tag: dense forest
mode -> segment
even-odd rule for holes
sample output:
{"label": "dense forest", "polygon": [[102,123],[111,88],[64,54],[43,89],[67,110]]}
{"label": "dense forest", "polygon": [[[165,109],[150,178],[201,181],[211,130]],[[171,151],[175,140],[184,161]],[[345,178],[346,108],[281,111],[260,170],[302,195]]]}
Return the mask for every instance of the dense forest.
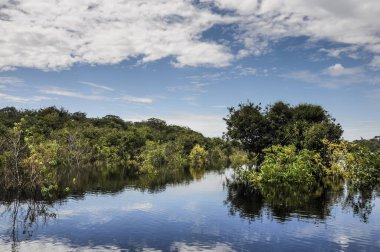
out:
{"label": "dense forest", "polygon": [[103,177],[116,177],[122,188],[123,180],[145,176],[145,187],[163,174],[166,181],[181,177],[201,178],[206,169],[222,169],[229,166],[236,169],[236,183],[264,190],[279,184],[319,185],[326,178],[348,179],[351,183],[359,187],[378,184],[380,179],[380,138],[348,142],[342,139],[343,129],[328,112],[319,105],[303,104],[292,106],[283,102],[277,102],[264,108],[251,102],[239,104],[238,108],[230,107],[226,118],[227,130],[222,138],[209,138],[188,128],[168,124],[162,120],[153,118],[140,122],[127,122],[117,116],[109,115],[99,118],[89,118],[82,112],[71,113],[62,108],[50,107],[38,110],[18,110],[13,107],[7,107],[0,110],[0,178],[2,186],[2,193],[9,192],[47,197],[61,197],[69,193],[80,191],[80,184],[86,184],[89,176],[95,181],[94,188]]}
{"label": "dense forest", "polygon": [[227,126],[226,136],[237,141],[242,144],[242,148],[248,153],[248,159],[252,163],[247,167],[238,169],[238,181],[244,182],[260,188],[282,184],[314,185],[320,183],[326,178],[339,178],[348,179],[350,183],[357,187],[366,187],[380,184],[380,138],[376,137],[369,140],[360,140],[349,142],[342,139],[343,129],[328,112],[319,105],[303,104],[292,106],[283,102],[278,102],[263,109],[260,105],[249,102],[240,104],[237,109],[233,107],[229,109],[229,114],[225,119]]}
{"label": "dense forest", "polygon": [[226,167],[226,152],[231,151],[224,140],[217,138],[208,138],[188,128],[166,124],[166,122],[159,119],[152,118],[142,122],[127,122],[116,116],[108,115],[101,118],[88,118],[83,112],[70,113],[62,108],[50,107],[38,110],[18,110],[12,107],[7,107],[0,110],[0,171],[2,190],[9,191],[21,191],[28,194],[41,192],[44,196],[65,194],[78,187],[78,181],[83,173],[101,174],[100,178],[107,176],[131,177],[146,174],[154,174],[161,171],[176,173],[186,171],[197,174],[197,170],[214,167]]}

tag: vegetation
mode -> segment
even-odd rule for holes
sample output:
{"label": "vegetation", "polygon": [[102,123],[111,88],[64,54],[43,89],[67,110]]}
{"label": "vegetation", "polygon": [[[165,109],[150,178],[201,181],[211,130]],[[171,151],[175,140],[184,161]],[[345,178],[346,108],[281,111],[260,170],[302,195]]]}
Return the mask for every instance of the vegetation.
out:
{"label": "vegetation", "polygon": [[270,185],[285,184],[316,185],[326,177],[338,179],[346,178],[357,188],[380,183],[380,138],[350,142],[342,140],[342,128],[320,105],[304,104],[292,106],[283,102],[278,102],[263,109],[260,105],[249,102],[240,104],[237,108],[229,108],[229,113],[225,120],[227,124],[227,131],[224,138],[208,138],[188,128],[171,125],[167,125],[165,121],[153,118],[140,122],[127,122],[116,116],[110,115],[100,118],[87,118],[86,114],[78,112],[74,113],[53,107],[37,110],[20,110],[10,107],[0,109],[0,181],[6,191],[32,192],[48,197],[59,197],[78,189],[78,182],[87,179],[82,174],[93,174],[99,178],[117,176],[124,178],[140,176],[146,176],[152,182],[156,175],[181,176],[186,173],[197,179],[201,178],[206,169],[219,169],[229,165],[237,170],[237,181],[259,188]]}
{"label": "vegetation", "polygon": [[240,104],[237,108],[229,108],[229,114],[225,119],[227,126],[226,137],[241,144],[242,148],[246,151],[249,162],[240,154],[236,160],[243,160],[247,166],[237,170],[238,177],[237,181],[250,184],[258,188],[266,184],[318,184],[324,177],[343,178],[348,178],[352,184],[359,187],[373,185],[377,185],[380,181],[380,137],[369,140],[361,140],[349,143],[341,138],[343,131],[340,125],[319,105],[303,104],[292,106],[283,102],[278,102],[263,109],[260,105],[249,102]]}
{"label": "vegetation", "polygon": [[156,174],[160,172],[169,172],[176,173],[188,170],[192,167],[205,169],[217,164],[222,167],[226,166],[227,145],[223,140],[208,138],[188,128],[171,125],[167,125],[165,121],[153,118],[146,121],[133,123],[127,122],[116,116],[109,115],[102,118],[87,118],[85,114],[80,112],[70,113],[66,110],[53,107],[37,110],[17,110],[11,106],[0,110],[0,179],[4,190],[19,190],[40,193],[48,197],[54,195],[63,195],[77,187],[76,181],[80,179],[81,173],[96,172],[101,172],[103,176],[123,175],[132,176],[147,174]]}

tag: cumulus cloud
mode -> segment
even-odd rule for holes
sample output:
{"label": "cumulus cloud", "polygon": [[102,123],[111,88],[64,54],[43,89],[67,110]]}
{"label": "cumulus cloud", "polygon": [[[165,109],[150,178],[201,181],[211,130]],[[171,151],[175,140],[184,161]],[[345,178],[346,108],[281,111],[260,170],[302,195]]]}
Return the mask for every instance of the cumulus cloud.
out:
{"label": "cumulus cloud", "polygon": [[337,58],[341,58],[342,54],[343,55],[347,56],[353,59],[358,59],[360,58],[359,47],[357,46],[345,46],[347,47],[328,48],[322,48],[318,51],[326,53],[327,56]]}
{"label": "cumulus cloud", "polygon": [[377,17],[380,12],[380,4],[378,1],[366,0],[361,1],[351,0],[322,1],[316,0],[307,1],[301,0],[289,0],[285,1],[269,0],[245,0],[241,1],[223,0],[216,0],[216,5],[222,8],[226,8],[234,12],[242,18],[239,24],[241,32],[239,38],[245,46],[240,52],[241,56],[263,53],[268,48],[269,44],[286,37],[306,36],[311,40],[325,40],[348,45],[351,49],[331,52],[334,55],[338,55],[347,51],[351,53],[357,48],[362,48],[376,54],[380,54],[380,19]]}
{"label": "cumulus cloud", "polygon": [[[377,15],[380,11],[380,2],[371,0],[339,0],[333,1],[321,0],[289,0],[285,1],[269,0],[202,0],[197,5],[196,1],[178,0],[158,0],[154,1],[140,0],[119,0],[115,1],[99,0],[66,0],[62,1],[50,0],[25,0],[21,1],[2,1],[0,8],[0,34],[4,34],[0,40],[0,70],[8,70],[20,67],[36,68],[46,70],[54,70],[68,68],[76,64],[115,64],[135,57],[142,63],[155,61],[169,56],[176,67],[205,65],[219,67],[228,66],[233,60],[252,55],[260,55],[271,50],[271,45],[284,38],[304,36],[311,41],[327,40],[336,43],[340,46],[333,50],[324,48],[328,55],[338,57],[343,54],[348,54],[354,58],[358,57],[357,50],[365,50],[376,56],[370,65],[377,66],[380,53],[380,20]],[[231,43],[222,43],[211,36],[204,35],[213,26],[227,24],[235,24]],[[234,51],[227,45],[234,45]]]}
{"label": "cumulus cloud", "polygon": [[37,68],[45,70],[54,70],[68,68],[77,63],[100,64],[114,64],[133,57],[141,57],[141,62],[149,62],[170,56],[174,58],[173,63],[177,66],[196,66],[200,65],[227,66],[233,57],[228,48],[215,42],[203,40],[201,34],[216,24],[231,22],[228,18],[223,18],[207,9],[195,6],[190,1],[180,0],[164,0],[150,1],[132,0],[128,1],[86,0],[81,1],[69,0],[62,1],[48,0],[25,0],[21,1],[2,1],[0,8],[0,34],[3,34],[0,41],[0,70],[8,70],[15,67],[22,67]]}
{"label": "cumulus cloud", "polygon": [[351,68],[346,68],[342,65],[340,64],[336,64],[329,67],[325,70],[325,73],[332,76],[338,76],[351,75],[355,75],[360,73],[361,71],[362,73],[362,69],[357,67]]}

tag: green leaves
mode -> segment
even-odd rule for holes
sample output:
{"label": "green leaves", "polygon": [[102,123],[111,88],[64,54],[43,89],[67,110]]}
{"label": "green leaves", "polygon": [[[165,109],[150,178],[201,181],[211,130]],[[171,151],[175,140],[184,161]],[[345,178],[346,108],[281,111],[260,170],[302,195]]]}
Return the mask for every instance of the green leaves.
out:
{"label": "green leaves", "polygon": [[369,187],[380,184],[380,150],[375,151],[371,151],[368,147],[359,147],[353,150],[350,157],[347,161],[348,177],[353,185],[359,188],[365,187]]}
{"label": "green leaves", "polygon": [[322,167],[320,157],[317,153],[305,149],[299,152],[297,152],[295,145],[285,146],[276,145],[264,150],[265,155],[264,160],[260,168],[261,181],[265,183],[313,183],[321,175]]}
{"label": "green leaves", "polygon": [[339,141],[343,132],[339,124],[335,124],[334,120],[321,106],[309,104],[303,104],[293,107],[283,102],[278,102],[269,106],[264,111],[259,105],[249,102],[239,104],[238,109],[232,108],[229,109],[229,114],[225,119],[227,126],[227,131],[226,135],[232,139],[240,142],[245,150],[249,152],[258,154],[262,153],[264,149],[276,144],[285,145],[292,145],[296,146],[297,150],[307,149],[319,152],[323,159],[323,146],[322,139],[325,138],[331,141]]}

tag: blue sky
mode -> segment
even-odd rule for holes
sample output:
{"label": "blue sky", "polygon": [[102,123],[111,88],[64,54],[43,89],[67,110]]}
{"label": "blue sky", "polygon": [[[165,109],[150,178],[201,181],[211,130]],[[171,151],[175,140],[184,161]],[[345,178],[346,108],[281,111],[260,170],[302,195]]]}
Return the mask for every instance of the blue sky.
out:
{"label": "blue sky", "polygon": [[306,1],[297,0],[281,1],[267,0],[260,1],[250,0],[234,1],[230,0],[200,1],[169,0],[146,1],[139,0],[123,1],[88,0],[78,1],[64,0],[60,1],[24,0],[19,2],[0,0],[0,78],[0,107],[13,106],[20,108],[40,108],[53,105],[73,111],[82,111],[93,117],[115,114],[126,120],[142,120],[152,117],[162,118],[173,124],[188,126],[209,136],[220,136],[226,128],[222,118],[227,115],[227,108],[248,100],[265,105],[281,100],[294,104],[305,102],[323,105],[344,128],[346,139],[367,138],[380,134],[380,19],[380,4],[375,1]]}

